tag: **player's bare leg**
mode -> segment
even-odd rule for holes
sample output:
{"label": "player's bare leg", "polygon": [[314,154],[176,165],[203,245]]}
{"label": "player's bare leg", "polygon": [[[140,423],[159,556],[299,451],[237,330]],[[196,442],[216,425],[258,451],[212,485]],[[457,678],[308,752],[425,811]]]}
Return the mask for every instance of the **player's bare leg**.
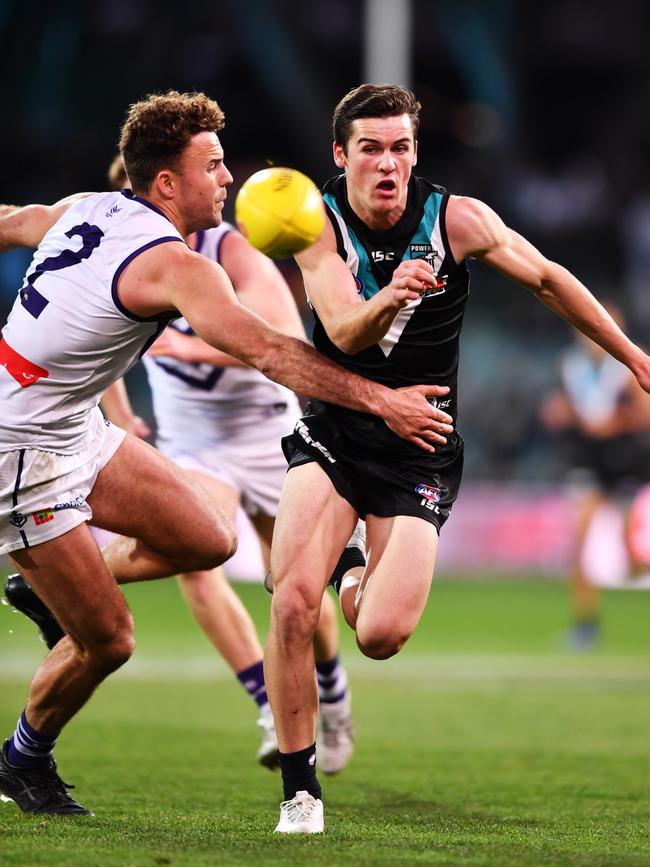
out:
{"label": "player's bare leg", "polygon": [[313,740],[317,702],[315,683],[313,641],[319,617],[323,593],[338,557],[356,522],[356,515],[348,503],[337,493],[321,468],[313,462],[291,470],[287,476],[276,524],[271,559],[274,587],[270,629],[265,654],[266,680],[278,730],[279,741],[282,752],[290,752],[307,747]]}
{"label": "player's bare leg", "polygon": [[257,760],[264,766],[272,769],[278,766],[278,746],[274,723],[264,684],[263,651],[253,622],[249,613],[225,576],[223,566],[213,570],[186,574],[179,577],[182,590],[194,615],[209,640],[223,657],[259,710],[257,723],[261,730],[261,742],[257,751]]}
{"label": "player's bare leg", "polygon": [[26,710],[27,719],[31,726],[44,734],[56,734],[85,703],[100,682],[129,658],[134,646],[133,622],[125,600],[105,565],[100,552],[86,524],[82,524],[69,532],[44,544],[12,553],[11,557],[31,585],[56,616],[67,634],[45,658],[33,678]]}
{"label": "player's bare leg", "polygon": [[[235,672],[242,671],[262,659],[262,649],[252,619],[228,581],[221,566],[213,570],[184,571],[179,577],[181,589],[194,616],[211,642]],[[213,501],[219,504],[229,521],[233,524],[240,496],[232,487],[207,475],[186,469],[187,476],[207,491]]]}
{"label": "player's bare leg", "polygon": [[[339,639],[336,607],[330,594],[326,591],[323,597],[318,621],[313,642],[319,702],[317,747],[318,765],[323,772],[329,774],[339,773],[348,765],[354,750],[351,697],[346,670],[339,657]],[[259,513],[251,518],[260,539],[265,569],[270,568],[270,549],[275,522],[274,518]],[[273,737],[277,736],[273,728]]]}
{"label": "player's bare leg", "polygon": [[120,584],[170,576],[188,569],[209,569],[218,566],[236,551],[236,535],[232,525],[204,488],[191,482],[187,474],[151,446],[132,436],[128,435],[113,457],[99,474],[92,491],[87,500],[93,510],[93,524],[119,534],[102,552],[107,566]]}
{"label": "player's bare leg", "polygon": [[[83,706],[99,683],[129,658],[134,646],[132,618],[115,579],[143,580],[175,573],[177,563],[189,560],[200,568],[216,566],[233,553],[237,544],[234,530],[203,491],[194,492],[191,482],[175,467],[152,448],[128,435],[100,472],[87,499],[99,527],[130,536],[117,538],[104,558],[87,525],[82,524],[50,541],[12,553],[12,560],[66,633],[35,673],[26,708],[11,739],[5,743],[0,754],[0,789],[18,802],[23,810],[58,813],[88,813],[68,793],[52,762],[52,750],[62,726]],[[179,539],[178,526],[185,530]]]}
{"label": "player's bare leg", "polygon": [[73,815],[82,815],[90,813],[69,795],[68,787],[57,774],[52,752],[61,729],[87,701],[101,681],[130,657],[134,644],[132,619],[124,599],[107,568],[86,524],[82,524],[52,540],[12,553],[11,558],[46,604],[53,610],[67,633],[41,664],[32,681],[27,703],[12,737],[4,743],[0,752],[0,791],[14,800],[23,811]]}
{"label": "player's bare leg", "polygon": [[354,567],[342,578],[339,594],[340,607],[344,618],[347,624],[354,630],[356,626],[357,615],[358,611],[357,600],[362,598],[362,583],[364,575],[367,571],[367,567]]}
{"label": "player's bare leg", "polygon": [[262,659],[263,651],[250,615],[226,578],[223,567],[219,567],[213,570],[188,573],[178,576],[182,592],[194,616],[211,642],[235,673],[245,669]]}
{"label": "player's bare leg", "polygon": [[591,584],[582,564],[583,549],[592,520],[600,507],[606,502],[606,498],[597,491],[593,490],[583,493],[578,501],[576,535],[573,559],[573,567],[570,584],[570,604],[574,623],[568,635],[568,643],[572,649],[580,651],[590,650],[599,640],[599,622],[600,592],[598,588]]}
{"label": "player's bare leg", "polygon": [[404,516],[384,518],[368,515],[366,520],[368,537],[368,564],[362,579],[356,588],[350,587],[343,602],[354,625],[359,647],[365,655],[375,659],[385,659],[398,652],[416,628],[427,601],[436,560],[438,534],[434,525],[419,518]]}
{"label": "player's bare leg", "polygon": [[278,735],[285,801],[282,816],[287,810],[286,805],[300,800],[300,811],[308,802],[310,810],[321,811],[320,790],[315,771],[315,735],[318,695],[314,673],[313,641],[319,617],[324,590],[340,554],[356,523],[357,517],[353,509],[335,490],[323,470],[315,462],[291,469],[286,478],[275,529],[271,559],[274,587],[270,628],[265,653],[266,681]]}
{"label": "player's bare leg", "polygon": [[324,594],[321,606],[319,619],[314,637],[314,654],[316,662],[322,662],[333,658],[338,652],[339,637],[335,604],[328,591]]}
{"label": "player's bare leg", "polygon": [[[181,589],[194,616],[210,641],[230,667],[243,687],[255,703],[259,713],[257,723],[261,730],[261,743],[257,751],[257,759],[263,766],[273,769],[277,767],[279,753],[274,723],[265,688],[262,658],[263,652],[253,620],[227,579],[223,567],[207,571],[186,572],[178,577]],[[230,485],[199,472],[188,470],[189,475],[195,483],[203,486],[212,498],[221,505],[229,520],[234,522],[240,496]]]}

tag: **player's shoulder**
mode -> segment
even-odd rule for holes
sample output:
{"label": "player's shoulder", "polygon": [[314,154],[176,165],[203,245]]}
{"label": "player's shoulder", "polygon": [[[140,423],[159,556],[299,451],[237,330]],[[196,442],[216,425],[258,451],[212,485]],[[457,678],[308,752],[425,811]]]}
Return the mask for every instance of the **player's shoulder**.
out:
{"label": "player's shoulder", "polygon": [[443,196],[448,196],[449,192],[444,186],[440,185],[418,175],[412,175],[412,181],[425,196],[432,194]]}
{"label": "player's shoulder", "polygon": [[340,214],[344,203],[347,199],[346,182],[345,174],[342,173],[327,180],[321,189],[321,191],[327,212],[332,211]]}
{"label": "player's shoulder", "polygon": [[165,221],[169,227],[169,234],[178,234],[161,211],[146,200],[135,195],[129,190],[74,194],[50,207],[58,210],[70,220],[74,220],[83,215],[84,219],[107,226],[114,225],[118,226],[126,220],[132,223],[135,219],[163,227]]}
{"label": "player's shoulder", "polygon": [[112,205],[118,194],[109,192],[94,192],[92,193],[76,193],[68,196],[47,207],[53,225],[64,217],[73,221],[81,214],[87,214],[92,213],[96,210],[108,209]]}
{"label": "player's shoulder", "polygon": [[446,228],[451,243],[457,242],[465,249],[472,252],[480,250],[492,245],[502,226],[500,219],[493,209],[483,201],[469,196],[451,195],[448,202],[446,214]]}

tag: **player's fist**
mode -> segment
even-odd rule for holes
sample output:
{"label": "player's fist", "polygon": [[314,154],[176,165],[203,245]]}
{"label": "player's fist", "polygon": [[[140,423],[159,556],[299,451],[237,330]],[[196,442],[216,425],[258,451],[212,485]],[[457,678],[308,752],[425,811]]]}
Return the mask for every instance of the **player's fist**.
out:
{"label": "player's fist", "polygon": [[400,309],[408,305],[411,301],[416,300],[425,292],[433,287],[436,282],[434,271],[430,263],[422,259],[403,260],[394,271],[390,284],[384,288],[387,302],[390,306]]}

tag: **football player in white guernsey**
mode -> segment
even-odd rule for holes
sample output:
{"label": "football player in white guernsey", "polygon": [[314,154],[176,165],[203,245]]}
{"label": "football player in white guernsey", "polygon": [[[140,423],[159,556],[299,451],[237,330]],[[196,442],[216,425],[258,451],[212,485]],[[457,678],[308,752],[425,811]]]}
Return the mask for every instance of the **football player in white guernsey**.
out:
{"label": "football player in white guernsey", "polygon": [[[16,730],[0,749],[0,790],[26,812],[85,814],[57,773],[51,752],[62,728],[78,712],[101,681],[130,657],[134,646],[132,617],[115,581],[144,580],[218,566],[234,553],[237,542],[234,528],[207,493],[194,486],[183,471],[149,445],[103,421],[98,405],[101,394],[135,362],[169,321],[181,315],[202,338],[296,391],[381,416],[393,430],[429,452],[451,432],[450,417],[426,400],[448,390],[424,385],[398,391],[349,374],[300,340],[275,331],[238,302],[223,268],[191,250],[183,240],[192,233],[219,225],[228,185],[232,182],[217,134],[223,125],[223,113],[206,95],[171,92],[152,96],[130,107],[119,142],[134,193],[101,193],[50,208],[4,209],[0,222],[0,250],[15,244],[39,245],[1,336],[0,358],[0,553],[7,553],[67,632],[38,668]],[[100,553],[87,521],[121,535]]]}
{"label": "football player in white guernsey", "polygon": [[[650,391],[650,358],[629,340],[587,289],[562,267],[548,260],[480,201],[455,195],[411,174],[416,163],[419,104],[412,93],[396,86],[366,84],[350,92],[335,109],[333,156],[343,174],[325,186],[329,222],[319,242],[296,257],[316,319],[314,346],[349,368],[395,386],[416,376],[451,387],[444,404],[455,418],[457,349],[468,285],[465,259],[476,258],[533,292],[538,298],[630,368],[645,391]],[[275,587],[269,636],[265,652],[267,687],[277,729],[285,791],[277,832],[306,833],[323,831],[323,804],[313,762],[316,694],[309,677],[309,650],[321,595],[329,577],[325,564],[349,534],[359,515],[366,518],[368,558],[367,569],[341,586],[341,607],[362,652],[375,660],[391,657],[401,649],[418,623],[429,594],[440,529],[456,497],[462,466],[462,441],[455,431],[435,454],[425,456],[374,425],[374,420],[315,401],[286,445],[291,465],[284,485],[271,558]]]}
{"label": "football player in white guernsey", "polygon": [[[259,573],[249,571],[245,578],[262,580],[268,568],[273,527],[286,467],[280,440],[290,431],[302,412],[294,393],[195,336],[185,319],[178,319],[163,332],[143,359],[149,377],[158,431],[157,446],[213,496],[233,524],[242,506],[254,526],[249,543],[260,549],[261,557],[247,559]],[[278,766],[278,745],[264,681],[262,650],[252,619],[228,581],[222,566],[209,571],[196,571],[179,576],[180,586],[196,619],[259,708],[262,743],[257,754],[260,763],[272,769]],[[288,286],[273,262],[250,245],[232,225],[225,223],[187,237],[188,246],[219,263],[229,276],[239,301],[280,331],[305,338],[303,324]],[[351,704],[346,672],[338,657],[338,627],[333,599],[325,594],[314,642],[320,705],[319,769],[336,774],[347,765],[353,751]],[[49,648],[53,647],[65,633],[19,574],[8,577],[5,593],[9,603],[36,621]],[[113,423],[144,438],[150,432],[143,420],[134,415],[123,381],[119,379],[102,397],[103,414]],[[351,565],[365,564],[361,525],[345,549],[335,571],[343,576]],[[108,177],[112,188],[119,190],[130,186],[119,154],[110,166]],[[113,534],[93,529],[101,547],[107,544]],[[242,559],[242,536],[234,561]]]}

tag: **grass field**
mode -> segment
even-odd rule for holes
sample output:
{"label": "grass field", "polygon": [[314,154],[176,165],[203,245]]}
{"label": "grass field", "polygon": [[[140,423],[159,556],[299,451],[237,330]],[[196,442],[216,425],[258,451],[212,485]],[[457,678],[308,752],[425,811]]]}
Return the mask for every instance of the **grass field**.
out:
{"label": "grass field", "polygon": [[[11,804],[0,804],[0,865],[27,865],[249,865],[551,865],[650,865],[650,593],[611,593],[605,597],[605,636],[599,651],[582,655],[566,653],[562,641],[567,622],[565,587],[552,583],[457,580],[438,581],[418,632],[398,658],[379,664],[362,659],[345,633],[343,644],[353,686],[358,740],[354,761],[341,776],[323,780],[327,831],[324,837],[287,838],[272,834],[281,793],[279,779],[253,762],[257,741],[254,707],[192,623],[172,582],[130,588],[128,594],[138,625],[138,649],[133,660],[102,688],[62,737],[56,752],[63,778],[75,781],[80,801],[98,812],[92,820],[24,816]],[[0,608],[0,733],[11,733],[40,651],[32,626],[6,608]],[[240,592],[263,628],[269,603],[260,587],[243,586]]]}

